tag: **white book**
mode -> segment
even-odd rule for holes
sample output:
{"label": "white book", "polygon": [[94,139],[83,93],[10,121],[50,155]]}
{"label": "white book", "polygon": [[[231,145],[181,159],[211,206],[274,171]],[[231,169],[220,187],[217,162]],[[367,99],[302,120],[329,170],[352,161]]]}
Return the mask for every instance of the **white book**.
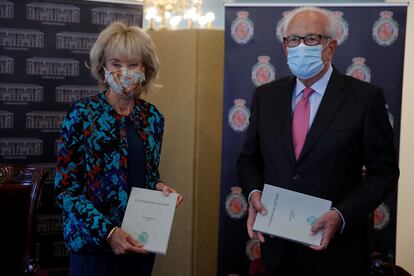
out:
{"label": "white book", "polygon": [[332,203],[331,201],[278,187],[265,183],[261,199],[262,204],[266,207],[267,213],[266,215],[257,214],[253,229],[257,231],[276,236],[303,244],[320,246],[322,233],[320,230],[316,235],[311,236],[311,227],[323,214],[330,210]]}
{"label": "white book", "polygon": [[144,245],[144,249],[149,252],[165,255],[167,250],[168,243],[175,211],[178,194],[176,193],[171,193],[167,197],[160,191],[151,190],[133,187],[131,192],[121,228],[128,233],[134,238]]}

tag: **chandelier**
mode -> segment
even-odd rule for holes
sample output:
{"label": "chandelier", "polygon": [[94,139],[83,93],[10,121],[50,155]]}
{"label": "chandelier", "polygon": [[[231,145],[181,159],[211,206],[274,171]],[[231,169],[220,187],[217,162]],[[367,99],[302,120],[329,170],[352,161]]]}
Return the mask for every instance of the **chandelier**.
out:
{"label": "chandelier", "polygon": [[205,14],[202,13],[202,0],[143,0],[145,20],[147,20],[149,29],[170,28],[175,29],[179,26],[183,26],[187,25],[188,28],[212,28],[212,22],[214,21],[215,17],[214,13],[208,12]]}

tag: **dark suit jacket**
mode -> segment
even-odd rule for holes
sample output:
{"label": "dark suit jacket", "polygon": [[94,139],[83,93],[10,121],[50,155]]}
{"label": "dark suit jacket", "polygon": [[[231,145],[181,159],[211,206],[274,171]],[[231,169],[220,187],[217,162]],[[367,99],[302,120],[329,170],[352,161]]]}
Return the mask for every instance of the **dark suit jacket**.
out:
{"label": "dark suit jacket", "polygon": [[[326,251],[321,253],[310,251],[310,256],[340,267],[345,266],[355,266],[355,274],[366,263],[367,247],[367,216],[396,188],[399,172],[393,141],[393,132],[389,122],[382,90],[370,84],[339,73],[334,69],[328,84],[326,91],[309,132],[299,159],[295,160],[292,142],[291,125],[292,110],[291,105],[295,77],[288,77],[272,82],[257,88],[253,97],[250,120],[247,137],[238,161],[238,174],[240,183],[246,196],[254,189],[262,190],[264,183],[331,200],[344,217],[346,223],[343,234],[337,233]],[[275,266],[282,257],[284,244],[290,243],[279,239],[273,239],[266,245],[262,245],[262,255],[271,254]],[[365,165],[367,172],[366,178],[362,179],[362,169]],[[272,248],[266,251],[270,243]],[[321,272],[315,275],[325,275]]]}

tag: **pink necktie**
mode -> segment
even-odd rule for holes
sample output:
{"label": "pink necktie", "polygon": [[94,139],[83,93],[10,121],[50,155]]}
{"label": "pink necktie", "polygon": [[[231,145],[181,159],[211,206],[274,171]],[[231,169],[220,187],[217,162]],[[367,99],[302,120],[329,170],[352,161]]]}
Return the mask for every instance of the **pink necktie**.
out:
{"label": "pink necktie", "polygon": [[292,129],[292,134],[294,150],[296,159],[298,159],[303,147],[307,133],[309,128],[310,110],[310,106],[308,98],[315,91],[310,87],[306,87],[303,91],[303,96],[298,102],[293,114]]}

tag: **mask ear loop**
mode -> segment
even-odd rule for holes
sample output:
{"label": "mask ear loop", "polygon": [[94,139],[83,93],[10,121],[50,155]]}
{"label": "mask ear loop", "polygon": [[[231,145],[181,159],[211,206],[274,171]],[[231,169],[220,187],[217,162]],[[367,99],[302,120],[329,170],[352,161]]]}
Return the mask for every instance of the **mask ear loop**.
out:
{"label": "mask ear loop", "polygon": [[140,80],[140,85],[143,86],[146,82],[146,78],[145,71],[143,71],[142,70],[140,79],[139,82]]}
{"label": "mask ear loop", "polygon": [[103,86],[106,90],[109,89],[109,85],[107,75],[108,74],[112,73],[106,69],[104,65],[102,68],[104,71],[104,79],[102,84]]}
{"label": "mask ear loop", "polygon": [[[334,41],[334,39],[330,38],[328,38],[328,42],[324,47],[323,45],[322,51],[327,48],[330,42]],[[329,62],[331,62],[331,59],[326,60]],[[325,61],[324,64],[325,66]]]}
{"label": "mask ear loop", "polygon": [[140,80],[141,90],[142,88],[146,83],[146,79],[145,68],[144,65],[141,74],[142,72],[142,78]]}
{"label": "mask ear loop", "polygon": [[[330,41],[324,46],[322,47],[321,54],[321,61],[322,59],[322,54],[323,50],[327,48],[329,44],[329,43],[333,40],[329,38]],[[325,65],[329,62],[330,64],[331,60],[329,59],[325,60],[327,61],[323,61],[323,65],[325,68]]]}
{"label": "mask ear loop", "polygon": [[108,71],[105,67],[105,66],[102,67],[104,71],[104,84],[107,84],[107,74],[108,74],[112,73]]}

